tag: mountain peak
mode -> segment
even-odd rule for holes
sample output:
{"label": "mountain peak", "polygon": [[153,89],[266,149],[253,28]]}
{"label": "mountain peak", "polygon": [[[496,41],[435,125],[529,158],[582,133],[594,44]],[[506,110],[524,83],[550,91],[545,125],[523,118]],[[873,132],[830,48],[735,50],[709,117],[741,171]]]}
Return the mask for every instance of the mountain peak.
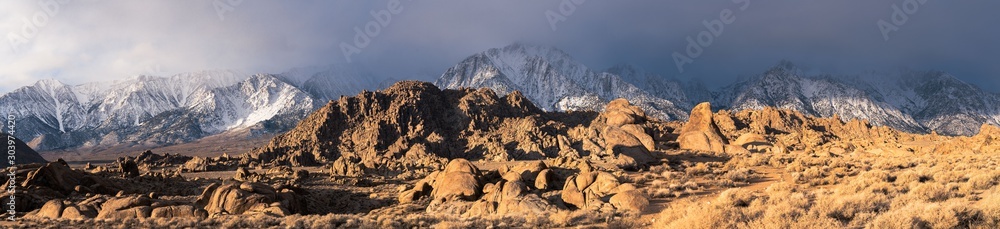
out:
{"label": "mountain peak", "polygon": [[55,88],[59,87],[66,86],[65,84],[58,80],[56,79],[50,78],[48,79],[43,79],[36,82],[34,86],[42,88]]}

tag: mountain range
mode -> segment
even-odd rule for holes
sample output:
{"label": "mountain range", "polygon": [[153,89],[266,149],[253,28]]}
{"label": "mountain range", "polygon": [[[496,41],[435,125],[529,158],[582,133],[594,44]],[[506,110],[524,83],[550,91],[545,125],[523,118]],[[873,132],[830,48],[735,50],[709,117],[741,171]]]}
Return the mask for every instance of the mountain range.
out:
{"label": "mountain range", "polygon": [[[948,135],[973,135],[983,123],[1000,124],[1000,96],[964,82],[942,71],[903,71],[892,73],[867,72],[855,75],[807,75],[789,62],[782,62],[755,76],[742,79],[714,91],[696,81],[684,81],[654,74],[631,65],[622,64],[603,70],[591,69],[557,48],[519,44],[514,44],[471,55],[445,71],[434,83],[441,88],[490,88],[502,96],[518,90],[539,108],[547,111],[600,110],[612,99],[624,98],[645,110],[649,116],[665,120],[686,120],[691,109],[700,102],[711,101],[715,109],[741,110],[774,107],[796,110],[808,115],[868,120],[874,125],[882,125],[917,133],[935,132]],[[168,76],[138,76],[122,80],[69,85],[55,80],[42,80],[0,96],[0,110],[18,116],[18,135],[26,140],[27,144],[39,151],[121,145],[165,145],[187,142],[218,134],[236,134],[249,136],[285,132],[312,111],[341,96],[382,88],[389,83],[374,80],[382,78],[365,69],[341,65],[295,68],[279,74],[251,74],[228,70],[194,72]]]}
{"label": "mountain range", "polygon": [[228,70],[193,72],[166,77],[142,75],[122,80],[69,85],[55,80],[42,80],[32,85],[19,88],[0,97],[0,109],[17,116],[19,137],[24,138],[31,147],[40,151],[87,147],[103,147],[119,145],[165,145],[188,142],[212,135],[229,133],[252,136],[283,131],[292,127],[302,118],[332,98],[345,94],[355,94],[366,88],[377,86],[366,77],[355,77],[358,71],[347,67],[326,66],[296,69],[280,74],[249,74]]}
{"label": "mountain range", "polygon": [[541,108],[550,111],[559,111],[585,109],[600,109],[600,105],[619,97],[628,99],[648,112],[650,116],[666,120],[686,120],[690,109],[700,102],[711,101],[715,109],[740,110],[773,107],[795,110],[808,115],[823,117],[838,117],[843,120],[865,119],[874,125],[888,126],[909,132],[922,133],[935,132],[948,135],[972,135],[978,132],[981,124],[1000,124],[1000,95],[984,91],[945,72],[903,70],[892,73],[868,72],[856,75],[806,75],[789,61],[783,61],[760,74],[737,81],[713,92],[698,82],[686,82],[650,73],[630,65],[618,65],[602,71],[590,69],[559,49],[519,44],[515,44],[500,48],[496,48],[472,55],[446,71],[435,83],[442,88],[489,87],[502,94],[520,90]]}

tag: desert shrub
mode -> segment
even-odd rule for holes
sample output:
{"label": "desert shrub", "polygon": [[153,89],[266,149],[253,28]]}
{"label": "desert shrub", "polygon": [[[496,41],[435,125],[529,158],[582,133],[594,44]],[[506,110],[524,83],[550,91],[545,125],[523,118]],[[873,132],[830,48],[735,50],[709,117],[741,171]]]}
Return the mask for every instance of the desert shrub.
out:
{"label": "desert shrub", "polygon": [[883,194],[867,192],[867,193],[863,192],[850,195],[824,198],[818,201],[815,207],[816,211],[821,213],[826,216],[832,218],[849,225],[853,222],[868,222],[876,215],[889,209],[891,202],[888,196]]}
{"label": "desert shrub", "polygon": [[722,180],[723,179],[737,183],[747,183],[753,180],[761,177],[761,175],[756,173],[752,170],[747,168],[740,168],[733,170],[728,171],[722,176]]}
{"label": "desert shrub", "polygon": [[979,209],[981,214],[982,220],[982,226],[986,228],[1000,228],[1000,186],[995,186],[990,192],[984,193],[983,198],[976,203],[975,207]]}
{"label": "desert shrub", "polygon": [[1000,173],[996,172],[990,172],[988,173],[982,173],[971,176],[968,180],[968,184],[970,184],[972,188],[979,190],[987,189],[996,185],[1000,180]]}
{"label": "desert shrub", "polygon": [[947,200],[950,196],[948,191],[944,185],[937,183],[923,183],[917,185],[913,189],[909,191],[908,195],[910,195],[916,199],[925,201],[929,201],[933,202]]}
{"label": "desert shrub", "polygon": [[865,190],[869,190],[871,187],[876,186],[879,188],[886,188],[883,186],[892,180],[896,179],[887,172],[879,169],[876,170],[868,171],[862,173],[848,181],[846,185],[845,185],[840,188],[846,192],[859,192]]}
{"label": "desert shrub", "polygon": [[893,229],[916,228],[920,228],[924,224],[917,216],[910,212],[898,211],[892,211],[882,214],[877,217],[868,225],[866,227],[870,228],[881,229]]}
{"label": "desert shrub", "polygon": [[630,229],[641,228],[645,227],[645,223],[641,221],[641,219],[637,217],[627,217],[615,219],[609,222],[608,223],[606,228],[615,229]]}
{"label": "desert shrub", "polygon": [[707,174],[711,173],[711,170],[707,164],[703,162],[699,162],[693,166],[686,168],[685,171],[688,175],[693,176],[695,176]]}
{"label": "desert shrub", "polygon": [[914,183],[921,183],[931,181],[933,181],[933,176],[923,171],[913,170],[905,170],[907,171],[900,172],[896,178],[894,182],[895,184],[908,185]]}
{"label": "desert shrub", "polygon": [[553,226],[562,227],[570,227],[574,226],[583,225],[595,224],[603,221],[609,217],[609,215],[604,215],[598,212],[582,210],[574,211],[563,210],[549,215],[548,220]]}

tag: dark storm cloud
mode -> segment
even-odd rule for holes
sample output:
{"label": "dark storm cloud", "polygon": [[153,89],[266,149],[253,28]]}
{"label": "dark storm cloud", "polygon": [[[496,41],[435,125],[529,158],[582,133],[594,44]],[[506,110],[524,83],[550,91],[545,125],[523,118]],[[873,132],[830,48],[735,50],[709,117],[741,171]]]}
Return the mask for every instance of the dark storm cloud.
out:
{"label": "dark storm cloud", "polygon": [[[581,1],[565,0],[543,1],[461,1],[401,0],[396,7],[387,6],[387,1],[244,1],[219,11],[219,1],[165,1],[157,2],[75,1],[63,6],[17,54],[6,50],[0,57],[0,75],[20,86],[41,78],[57,78],[72,83],[149,73],[150,66],[159,66],[163,74],[210,69],[237,69],[276,73],[294,67],[335,63],[347,64],[342,43],[358,48],[350,63],[371,67],[387,78],[432,80],[446,69],[473,53],[519,41],[557,46],[589,66],[598,70],[620,63],[631,63],[667,77],[700,80],[716,87],[737,77],[759,73],[782,60],[790,60],[809,71],[848,74],[869,70],[891,71],[899,68],[944,70],[993,92],[1000,84],[996,61],[1000,59],[1000,33],[995,25],[1000,1],[927,1],[885,40],[877,24],[879,20],[891,21],[894,5],[902,7],[906,0],[851,0],[847,1],[791,0],[772,1],[752,0],[744,11],[740,1],[723,0],[715,1]],[[702,21],[720,20],[720,12],[729,9],[735,19],[680,73],[671,54],[685,52],[688,36],[693,38],[706,29]],[[0,30],[7,35],[20,32],[23,19],[42,9],[35,2],[6,3],[0,12]],[[379,23],[372,13],[390,12],[391,18],[364,47],[355,45],[356,27],[363,30],[371,23]],[[560,4],[572,4],[576,8],[552,29],[545,11],[560,12]]]}

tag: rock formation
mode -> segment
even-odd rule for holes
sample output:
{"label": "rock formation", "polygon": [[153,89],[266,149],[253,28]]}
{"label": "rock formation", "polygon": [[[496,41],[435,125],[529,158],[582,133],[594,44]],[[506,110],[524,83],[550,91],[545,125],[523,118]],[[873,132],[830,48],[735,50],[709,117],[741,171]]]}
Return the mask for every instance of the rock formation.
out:
{"label": "rock formation", "polygon": [[[411,203],[426,198],[430,198],[429,212],[452,212],[467,217],[490,215],[525,214],[539,215],[559,209],[592,207],[589,210],[615,210],[625,212],[641,212],[648,204],[648,197],[630,184],[621,184],[616,176],[606,172],[599,172],[586,163],[581,164],[580,174],[567,174],[566,168],[551,168],[541,161],[520,162],[511,167],[502,167],[498,170],[483,172],[465,159],[456,159],[451,161],[443,171],[436,172],[415,184],[411,189],[401,190],[398,199],[400,203]],[[545,193],[553,194],[563,202],[554,202],[542,196],[551,196]],[[565,172],[557,172],[553,169],[557,169]],[[561,191],[556,188],[562,187]]]}
{"label": "rock formation", "polygon": [[641,109],[621,99],[610,102],[604,112],[599,115],[589,112],[553,113],[542,112],[516,91],[500,98],[490,89],[441,90],[428,82],[402,81],[380,92],[364,92],[354,97],[342,97],[311,114],[294,129],[273,139],[269,144],[248,154],[247,164],[300,165],[318,165],[332,162],[331,174],[335,176],[362,176],[368,174],[394,176],[413,171],[434,171],[444,166],[444,162],[452,158],[482,159],[497,161],[546,159],[564,155],[575,157],[590,155],[597,159],[613,161],[623,168],[638,168],[657,160],[652,153],[657,150],[650,121]]}
{"label": "rock formation", "polygon": [[209,215],[228,214],[238,215],[241,214],[263,214],[279,216],[283,216],[296,213],[304,213],[302,199],[293,189],[285,188],[276,188],[259,183],[247,182],[242,183],[212,184],[206,188],[196,202],[196,205],[202,207]]}
{"label": "rock formation", "polygon": [[[640,212],[648,205],[648,197],[646,197],[640,192],[636,192],[636,187],[630,184],[622,184],[616,176],[606,172],[594,171],[589,165],[585,164],[580,167],[581,173],[568,177],[561,192],[561,198],[569,206],[582,209],[587,208],[598,209],[606,207],[605,205],[624,210]],[[606,199],[610,197],[612,201],[609,203]]]}
{"label": "rock formation", "polygon": [[141,167],[161,167],[182,165],[192,159],[192,156],[187,156],[175,154],[166,154],[162,155],[156,154],[151,151],[147,150],[142,153],[136,157],[134,161]]}
{"label": "rock formation", "polygon": [[680,131],[680,135],[677,140],[681,149],[715,152],[725,152],[726,141],[719,132],[719,129],[713,120],[713,115],[710,103],[705,102],[700,104],[693,108],[689,117],[689,121],[684,125]]}
{"label": "rock formation", "polygon": [[135,219],[158,218],[197,218],[202,219],[208,217],[207,211],[188,203],[158,199],[143,195],[131,195],[114,197],[103,195],[96,195],[76,203],[62,200],[51,200],[47,202],[39,209],[26,215],[30,218],[95,219]]}

